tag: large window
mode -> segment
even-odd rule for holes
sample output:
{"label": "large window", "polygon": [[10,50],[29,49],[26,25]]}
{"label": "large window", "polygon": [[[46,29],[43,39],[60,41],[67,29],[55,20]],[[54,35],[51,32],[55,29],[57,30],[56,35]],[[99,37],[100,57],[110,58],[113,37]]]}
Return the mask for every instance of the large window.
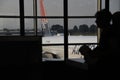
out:
{"label": "large window", "polygon": [[[83,63],[84,62],[84,58],[81,54],[77,52],[81,45],[85,44],[89,45],[92,49],[96,47],[96,44],[98,40],[98,31],[97,27],[95,23],[95,13],[102,8],[106,8],[106,5],[104,0],[56,0],[0,0],[0,36],[11,36],[15,35],[20,36],[42,36],[42,47],[43,51],[42,52],[43,56],[43,60],[63,60],[77,58],[81,59]],[[120,6],[119,7],[120,1],[118,0],[110,0],[110,6],[109,8],[112,13],[119,10]]]}

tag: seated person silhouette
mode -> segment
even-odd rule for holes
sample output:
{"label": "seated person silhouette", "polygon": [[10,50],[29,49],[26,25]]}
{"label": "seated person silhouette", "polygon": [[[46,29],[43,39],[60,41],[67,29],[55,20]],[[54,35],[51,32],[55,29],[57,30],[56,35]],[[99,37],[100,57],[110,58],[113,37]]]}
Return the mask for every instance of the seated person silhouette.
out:
{"label": "seated person silhouette", "polygon": [[[120,27],[119,28],[120,24],[120,11],[116,11],[118,12],[113,13],[112,20],[112,24],[113,22],[112,26],[113,30],[115,30],[116,33],[120,33],[119,31]],[[116,32],[117,31],[119,32]]]}
{"label": "seated person silhouette", "polygon": [[113,13],[112,20],[112,36],[109,42],[110,43],[109,47],[110,46],[111,55],[110,53],[111,56],[109,56],[113,59],[111,61],[114,63],[119,63],[119,59],[120,55],[119,57],[120,49],[119,51],[120,47],[119,49],[120,42],[120,38],[119,37],[120,33],[119,29],[120,31],[120,11],[116,11],[118,12]]}
{"label": "seated person silhouette", "polygon": [[86,45],[83,45],[80,49],[79,47],[79,51],[84,57],[85,63],[87,63],[88,65],[89,62],[91,49]]}
{"label": "seated person silhouette", "polygon": [[85,63],[92,65],[94,65],[97,61],[97,57],[96,56],[98,55],[93,54],[93,51],[89,48],[90,47],[84,44],[83,46],[79,48],[79,52],[84,56]]}
{"label": "seated person silhouette", "polygon": [[[88,62],[94,62],[93,59],[94,61],[93,57],[94,59],[95,57],[95,61],[96,59],[95,63],[95,65],[97,60],[97,63],[101,63],[105,61],[104,60],[107,56],[108,54],[105,52],[109,51],[109,43],[108,42],[111,36],[110,33],[111,35],[111,26],[110,22],[112,18],[112,16],[111,12],[105,9],[99,11],[95,14],[96,20],[97,21],[95,21],[97,25],[98,29],[99,27],[101,31],[100,34],[100,39],[98,45],[95,49],[91,50],[91,53],[89,49],[89,51],[85,48],[84,48],[84,44],[81,48],[83,48],[85,49],[81,49],[83,50],[79,52],[83,53],[81,52],[87,52],[83,54],[88,54],[84,56],[89,59],[85,59],[90,61]],[[89,58],[88,56],[89,53]],[[94,63],[91,63],[93,64],[94,64]]]}
{"label": "seated person silhouette", "polygon": [[111,35],[111,30],[112,26],[111,26],[110,22],[112,18],[112,16],[111,12],[105,9],[104,9],[100,11],[98,11],[95,15],[96,19],[95,23],[96,22],[98,28],[100,28],[100,34],[99,47],[105,50],[108,48],[108,44],[110,44],[108,42],[109,38]]}

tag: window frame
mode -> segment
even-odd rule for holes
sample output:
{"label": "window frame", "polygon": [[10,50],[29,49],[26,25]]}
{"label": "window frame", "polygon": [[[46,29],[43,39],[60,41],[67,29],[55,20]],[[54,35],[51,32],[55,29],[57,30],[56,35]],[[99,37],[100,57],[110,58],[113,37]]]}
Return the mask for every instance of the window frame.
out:
{"label": "window frame", "polygon": [[[46,17],[42,16],[37,16],[37,0],[33,0],[33,10],[34,8],[33,12],[33,16],[25,16],[24,13],[25,13],[24,8],[24,0],[19,0],[19,11],[20,9],[19,14],[19,16],[2,15],[0,15],[0,18],[16,18],[20,19],[20,36],[25,36],[25,19],[34,19],[35,34],[35,36],[38,36],[37,31],[37,26],[38,26],[37,22],[38,24],[37,20],[41,18],[56,19],[63,19],[64,26],[67,26],[65,27],[64,28],[64,43],[62,44],[42,44],[42,46],[57,46],[61,45],[64,46],[64,61],[68,60],[68,46],[71,45],[76,45],[91,44],[97,44],[99,41],[100,35],[100,31],[98,28],[98,39],[97,37],[98,42],[96,43],[74,43],[76,44],[72,43],[68,43],[68,19],[77,18],[81,19],[82,18],[95,18],[95,16],[68,16],[68,0],[63,0],[63,5],[64,3],[63,8],[64,8],[63,11],[63,13],[64,11],[63,16],[44,16]],[[97,2],[97,9],[100,10],[101,10],[101,4],[102,0],[97,0],[98,4]],[[109,9],[109,0],[106,0],[105,3],[106,3],[105,6],[106,9]]]}

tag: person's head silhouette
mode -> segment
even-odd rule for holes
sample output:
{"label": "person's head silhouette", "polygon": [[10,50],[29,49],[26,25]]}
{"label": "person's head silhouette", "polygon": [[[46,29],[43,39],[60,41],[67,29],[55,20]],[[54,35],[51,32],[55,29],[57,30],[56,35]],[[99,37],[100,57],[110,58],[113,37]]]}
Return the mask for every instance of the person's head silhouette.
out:
{"label": "person's head silhouette", "polygon": [[118,29],[119,27],[116,26],[120,26],[120,11],[118,11],[114,13],[112,17],[112,21],[115,28],[117,27]]}
{"label": "person's head silhouette", "polygon": [[105,9],[99,11],[95,14],[96,20],[97,21],[95,21],[98,27],[102,29],[109,27],[111,19],[112,19],[112,15],[111,12]]}
{"label": "person's head silhouette", "polygon": [[111,34],[111,28],[112,28],[110,23],[112,19],[112,14],[109,10],[103,9],[99,11],[95,14],[97,27],[100,28],[100,36],[99,47],[105,50],[108,50],[108,47],[109,43],[108,42],[110,38]]}

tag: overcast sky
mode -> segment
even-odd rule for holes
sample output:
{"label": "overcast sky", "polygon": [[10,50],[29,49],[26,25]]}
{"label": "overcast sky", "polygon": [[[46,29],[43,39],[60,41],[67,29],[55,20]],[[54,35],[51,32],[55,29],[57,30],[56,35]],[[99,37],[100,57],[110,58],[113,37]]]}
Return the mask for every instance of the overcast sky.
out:
{"label": "overcast sky", "polygon": [[[68,15],[71,16],[94,16],[95,12],[96,14],[97,8],[97,0],[68,0]],[[44,0],[44,3],[46,11],[47,16],[63,16],[63,10],[64,12],[63,5],[63,0]],[[19,15],[19,0],[0,0],[0,15]],[[0,17],[0,28],[7,27],[7,29],[10,25],[10,27],[15,28],[13,27],[19,28],[19,19],[1,19]],[[94,19],[90,20],[92,19],[69,19],[69,27],[71,28],[74,26],[72,25],[88,24],[88,25],[95,24],[94,21]],[[33,14],[33,9],[32,4],[33,6],[33,0],[24,0],[25,2],[25,15],[28,16],[32,16]],[[110,5],[111,3],[111,11],[113,12],[117,10],[119,10],[119,6],[120,0],[109,0],[111,1]],[[49,24],[57,24],[55,23],[63,25],[63,20],[61,19],[57,20],[55,19],[53,20],[49,20]],[[33,26],[32,22],[34,21],[31,19],[30,20],[26,20],[26,26],[29,25],[28,28],[29,26],[31,27]],[[39,1],[39,0],[38,1],[37,3],[38,7],[38,14],[40,17]],[[117,2],[114,2],[115,1]]]}

